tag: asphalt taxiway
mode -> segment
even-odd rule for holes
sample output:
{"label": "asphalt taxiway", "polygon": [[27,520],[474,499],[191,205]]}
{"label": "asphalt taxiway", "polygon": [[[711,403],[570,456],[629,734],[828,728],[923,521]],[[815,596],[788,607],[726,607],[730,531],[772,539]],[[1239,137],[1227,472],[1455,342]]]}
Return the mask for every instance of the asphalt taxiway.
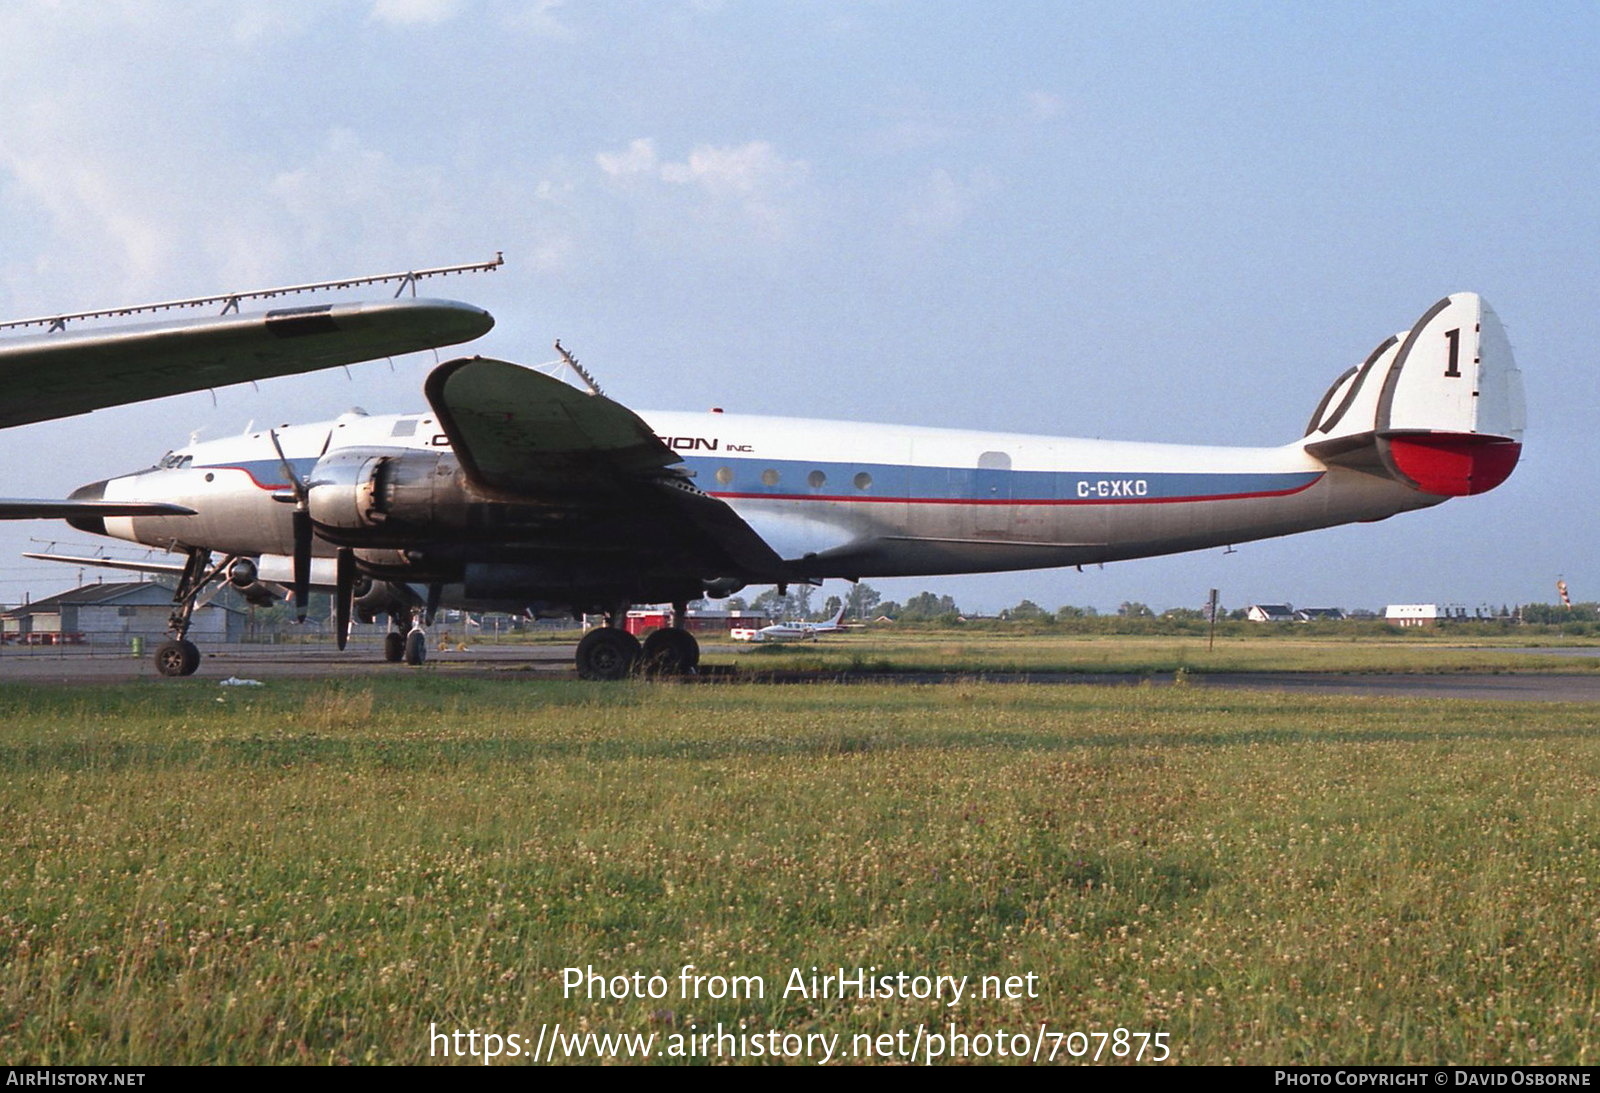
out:
{"label": "asphalt taxiway", "polygon": [[[383,662],[378,644],[356,643],[343,653],[327,645],[230,645],[206,649],[198,672],[188,679],[165,681],[178,685],[217,685],[226,680],[312,679],[420,672],[505,679],[572,679],[572,643],[493,645],[430,650],[428,663],[418,668]],[[1555,672],[1406,674],[1286,672],[1190,673],[1185,682],[1194,687],[1394,697],[1518,701],[1600,702],[1600,673]],[[0,682],[81,684],[161,679],[150,657],[81,648],[21,649],[0,649]],[[935,683],[980,680],[1003,683],[1123,685],[1171,685],[1170,672],[1151,675],[1104,673],[851,673],[842,675],[799,672],[758,674],[714,669],[697,678],[701,683],[756,679],[779,684],[829,682]],[[1574,655],[1595,656],[1593,647],[1573,651]]]}

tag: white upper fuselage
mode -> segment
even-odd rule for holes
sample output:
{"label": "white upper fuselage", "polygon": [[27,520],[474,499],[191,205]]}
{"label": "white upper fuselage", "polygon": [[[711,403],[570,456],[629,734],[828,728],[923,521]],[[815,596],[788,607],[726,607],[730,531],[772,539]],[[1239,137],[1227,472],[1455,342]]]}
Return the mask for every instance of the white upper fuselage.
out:
{"label": "white upper fuselage", "polygon": [[[710,413],[659,412],[640,415],[682,460],[694,486],[728,503],[782,558],[804,564],[809,575],[850,577],[965,572],[1087,563],[1223,544],[1386,515],[1438,502],[1380,478],[1326,465],[1299,447],[1241,448],[1139,443]],[[240,436],[197,443],[168,454],[160,467],[106,482],[105,500],[168,500],[196,509],[196,516],[107,518],[106,533],[155,545],[203,546],[232,555],[290,552],[290,484],[268,429]],[[448,452],[451,445],[432,414],[372,415],[350,413],[330,422],[278,428],[275,435],[295,473],[305,479],[326,452],[345,447]]]}

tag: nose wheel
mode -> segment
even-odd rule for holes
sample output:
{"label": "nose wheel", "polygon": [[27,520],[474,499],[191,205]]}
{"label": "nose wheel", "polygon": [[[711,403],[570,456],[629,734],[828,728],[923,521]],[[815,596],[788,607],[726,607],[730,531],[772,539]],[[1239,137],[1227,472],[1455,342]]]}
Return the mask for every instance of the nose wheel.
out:
{"label": "nose wheel", "polygon": [[187,676],[193,674],[199,666],[201,655],[197,645],[185,639],[164,641],[155,651],[155,664],[160,675],[171,677]]}

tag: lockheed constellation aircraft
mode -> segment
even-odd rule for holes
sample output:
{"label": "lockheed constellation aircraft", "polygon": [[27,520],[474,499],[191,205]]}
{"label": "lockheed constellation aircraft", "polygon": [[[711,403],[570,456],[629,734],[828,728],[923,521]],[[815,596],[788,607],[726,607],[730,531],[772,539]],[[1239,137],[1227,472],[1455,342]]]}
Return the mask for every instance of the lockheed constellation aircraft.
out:
{"label": "lockheed constellation aircraft", "polygon": [[601,613],[611,621],[583,636],[575,658],[584,678],[619,679],[641,665],[660,672],[692,671],[700,654],[695,637],[676,624],[639,641],[620,628],[630,604],[671,602],[680,620],[690,599],[727,596],[745,586],[1079,565],[1194,550],[1388,516],[1492,489],[1508,477],[1519,459],[1523,426],[1521,382],[1503,326],[1477,294],[1459,293],[1436,302],[1412,328],[1387,339],[1328,388],[1302,437],[1277,447],[1215,447],[1106,441],[708,413],[637,413],[608,398],[563,350],[584,386],[502,361],[468,356],[438,365],[425,382],[426,412],[376,417],[354,412],[334,420],[191,444],[168,453],[156,466],[83,486],[72,503],[133,505],[131,513],[76,512],[69,521],[81,530],[182,553],[171,640],[156,652],[161,672],[188,675],[200,660],[185,634],[196,599],[221,580],[260,600],[292,587],[303,614],[310,586],[333,588],[341,647],[350,617],[389,616],[388,659],[421,662],[427,621],[439,605],[543,615]]}

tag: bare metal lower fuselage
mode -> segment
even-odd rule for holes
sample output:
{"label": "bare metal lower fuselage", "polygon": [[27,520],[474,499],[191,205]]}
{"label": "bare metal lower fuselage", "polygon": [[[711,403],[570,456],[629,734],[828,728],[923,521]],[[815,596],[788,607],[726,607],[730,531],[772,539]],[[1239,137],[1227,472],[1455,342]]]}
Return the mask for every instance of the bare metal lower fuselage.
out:
{"label": "bare metal lower fuselage", "polygon": [[1094,441],[705,414],[646,415],[663,440],[683,451],[685,473],[694,487],[726,502],[784,561],[780,572],[731,572],[664,552],[655,560],[640,542],[609,542],[584,520],[582,497],[563,504],[525,504],[481,495],[470,486],[447,442],[425,414],[381,418],[350,414],[333,423],[285,428],[278,433],[288,467],[263,433],[197,444],[168,456],[161,466],[86,487],[81,496],[173,502],[196,510],[193,516],[108,518],[86,528],[134,542],[176,550],[199,548],[245,557],[287,556],[292,549],[290,469],[311,483],[320,559],[347,545],[367,572],[392,580],[446,585],[449,603],[581,608],[612,584],[639,602],[709,581],[744,582],[953,574],[1080,565],[1201,549],[1388,516],[1442,501],[1367,471],[1325,464],[1294,444],[1276,448],[1224,448]]}

